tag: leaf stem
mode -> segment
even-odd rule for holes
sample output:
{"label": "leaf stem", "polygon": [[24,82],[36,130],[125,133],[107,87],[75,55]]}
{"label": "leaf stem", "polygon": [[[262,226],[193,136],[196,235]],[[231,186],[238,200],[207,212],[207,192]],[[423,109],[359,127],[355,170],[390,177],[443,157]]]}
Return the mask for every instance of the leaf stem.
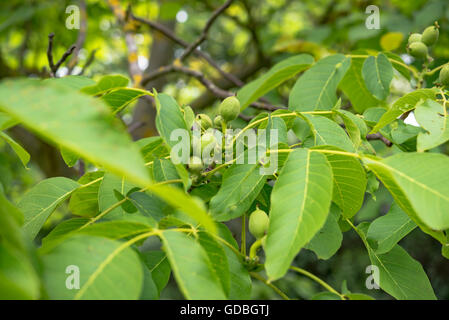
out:
{"label": "leaf stem", "polygon": [[254,278],[262,282],[266,285],[272,289],[285,300],[290,300],[290,298],[276,286],[269,282],[264,278],[260,275],[254,272],[250,272],[250,275]]}
{"label": "leaf stem", "polygon": [[303,275],[308,277],[316,282],[326,289],[330,292],[338,295],[342,300],[346,300],[345,299],[344,295],[340,293],[324,281],[318,277],[311,273],[301,268],[293,266],[291,266],[290,269],[299,273]]}

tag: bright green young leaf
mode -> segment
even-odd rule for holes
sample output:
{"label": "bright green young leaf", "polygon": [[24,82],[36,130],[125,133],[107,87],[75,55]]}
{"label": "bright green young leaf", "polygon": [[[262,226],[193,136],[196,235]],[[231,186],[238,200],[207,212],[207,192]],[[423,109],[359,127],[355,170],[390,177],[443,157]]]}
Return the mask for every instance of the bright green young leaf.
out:
{"label": "bright green young leaf", "polygon": [[[123,177],[121,178],[116,176],[109,173],[106,173],[100,185],[98,192],[98,199],[99,211],[102,212],[114,205],[119,201],[114,194],[114,190],[116,190],[123,195],[125,195],[132,189],[136,186],[132,184]],[[109,212],[104,218],[109,220],[114,219],[121,219],[129,215],[120,205]]]}
{"label": "bright green young leaf", "polygon": [[390,90],[390,85],[393,78],[393,69],[392,65],[387,57],[383,53],[379,53],[376,57],[370,56],[366,59],[363,65],[362,71],[362,75],[367,88],[373,95],[375,97],[380,100],[385,100],[389,94]]}
{"label": "bright green young leaf", "polygon": [[79,155],[67,149],[62,147],[60,150],[62,158],[67,165],[69,167],[73,167],[78,161],[80,157],[79,156]]}
{"label": "bright green young leaf", "polygon": [[419,104],[416,108],[414,112],[415,117],[420,126],[428,132],[420,132],[417,139],[417,149],[419,153],[438,146],[449,140],[449,119],[446,108],[439,103],[438,103],[429,99],[423,103]]}
{"label": "bright green young leaf", "polygon": [[[142,266],[137,254],[124,243],[100,237],[84,235],[79,235],[66,240],[51,251],[42,256],[44,270],[43,279],[48,294],[51,299],[80,299],[84,300],[101,299],[137,299],[141,293],[143,280]],[[80,290],[68,290],[66,284],[73,284],[74,278],[68,275],[75,273],[77,267],[80,279]]]}
{"label": "bright green young leaf", "polygon": [[361,118],[354,114],[345,110],[338,110],[334,112],[339,115],[342,119],[344,123],[347,132],[355,148],[357,149],[365,138],[368,131],[368,129],[365,123]]}
{"label": "bright green young leaf", "polygon": [[20,145],[8,135],[0,130],[0,137],[4,139],[10,146],[17,155],[24,166],[26,167],[30,159],[30,154]]}
{"label": "bright green young leaf", "polygon": [[23,228],[28,235],[32,238],[36,236],[47,219],[56,208],[59,205],[69,197],[80,185],[76,182],[70,179],[62,177],[57,177],[44,180],[37,184],[24,195],[18,204],[18,207],[24,214],[25,219]]}
{"label": "bright green young leaf", "polygon": [[262,76],[242,87],[237,93],[237,97],[241,104],[241,111],[253,102],[281,84],[288,79],[293,77],[300,72],[304,70],[314,63],[313,57],[307,54],[301,54],[286,59],[278,63]]}
{"label": "bright green young leaf", "polygon": [[211,213],[215,220],[220,221],[226,221],[240,216],[247,211],[261,190],[267,179],[267,175],[262,175],[259,170],[260,166],[257,164],[235,164],[226,169],[223,175],[223,182],[217,194],[210,200],[210,207]]}
{"label": "bright green young leaf", "polygon": [[302,75],[291,90],[289,98],[289,110],[298,111],[331,110],[337,101],[336,92],[339,83],[346,73],[350,65],[350,59],[341,54],[337,54],[325,58],[319,61]]}
{"label": "bright green young leaf", "polygon": [[121,124],[112,116],[101,102],[69,88],[53,83],[44,83],[39,80],[24,80],[8,81],[0,84],[0,109],[6,112],[22,122],[26,126],[56,144],[66,148],[95,163],[102,165],[114,173],[124,175],[131,180],[144,185],[150,183],[141,155]]}
{"label": "bright green young leaf", "polygon": [[103,94],[113,89],[124,87],[128,85],[129,81],[126,77],[119,75],[108,75],[103,77],[95,84],[87,87],[83,87],[81,91],[87,94],[95,96]]}
{"label": "bright green young leaf", "polygon": [[126,106],[140,97],[145,95],[149,95],[150,93],[144,90],[132,88],[119,88],[111,91],[103,95],[102,99],[107,105],[111,107],[114,114],[121,112]]}
{"label": "bright green young leaf", "polygon": [[186,299],[205,300],[219,299],[221,300],[226,298],[225,294],[218,278],[212,267],[210,260],[206,252],[196,240],[181,232],[166,230],[161,235],[164,250],[170,262],[171,267],[179,287]]}
{"label": "bright green young leaf", "polygon": [[306,149],[298,149],[291,152],[284,166],[272,191],[269,228],[266,243],[266,263],[265,268],[270,279],[278,279],[286,273],[290,264],[302,247],[304,247],[323,226],[327,218],[332,196],[332,174],[331,167],[323,154]]}
{"label": "bright green young leaf", "polygon": [[404,113],[413,109],[421,101],[435,98],[436,92],[434,89],[419,89],[407,94],[396,100],[386,113],[384,113],[378,122],[374,127],[370,133],[375,133],[388,124],[394,121],[398,117]]}
{"label": "bright green young leaf", "polygon": [[388,252],[403,238],[409,233],[416,228],[416,224],[402,210],[396,203],[393,203],[388,213],[383,216],[378,218],[371,223],[367,233],[367,238],[370,239],[375,240],[377,243],[376,253],[381,254]]}

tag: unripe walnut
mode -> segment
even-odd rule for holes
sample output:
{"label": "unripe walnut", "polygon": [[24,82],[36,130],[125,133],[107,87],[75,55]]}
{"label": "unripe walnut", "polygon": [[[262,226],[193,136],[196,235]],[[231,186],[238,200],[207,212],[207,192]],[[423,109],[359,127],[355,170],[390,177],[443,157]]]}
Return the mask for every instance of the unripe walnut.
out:
{"label": "unripe walnut", "polygon": [[236,119],[240,112],[240,103],[238,99],[234,96],[230,96],[223,100],[219,107],[219,113],[223,119],[227,122],[231,121],[235,119]]}
{"label": "unripe walnut", "polygon": [[439,31],[437,27],[435,26],[430,26],[425,29],[422,35],[422,40],[421,40],[425,45],[430,46],[434,45],[437,41],[439,36]]}
{"label": "unripe walnut", "polygon": [[249,230],[252,235],[256,238],[258,239],[264,236],[268,230],[269,218],[267,214],[262,210],[258,209],[257,209],[251,213],[249,220]]}
{"label": "unripe walnut", "polygon": [[413,57],[421,59],[425,59],[426,58],[428,53],[428,49],[426,45],[424,43],[420,42],[414,42],[409,45],[409,49],[410,53]]}
{"label": "unripe walnut", "polygon": [[422,36],[422,35],[418,33],[414,33],[410,35],[408,39],[408,44],[410,44],[416,42],[421,42]]}
{"label": "unripe walnut", "polygon": [[212,121],[208,115],[204,114],[198,114],[196,117],[196,119],[202,128],[205,130],[210,129],[208,128],[212,127]]}
{"label": "unripe walnut", "polygon": [[449,65],[445,65],[441,70],[439,76],[439,82],[446,87],[449,87]]}

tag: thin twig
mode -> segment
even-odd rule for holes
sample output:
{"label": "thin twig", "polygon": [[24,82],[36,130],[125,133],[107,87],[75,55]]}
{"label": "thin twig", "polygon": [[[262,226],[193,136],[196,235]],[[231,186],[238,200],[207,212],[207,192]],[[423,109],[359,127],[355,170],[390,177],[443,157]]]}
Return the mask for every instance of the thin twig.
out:
{"label": "thin twig", "polygon": [[77,46],[73,45],[63,54],[63,55],[58,61],[55,65],[54,63],[53,56],[53,43],[54,33],[50,33],[48,36],[49,42],[48,40],[47,57],[52,77],[55,77],[57,72],[59,68],[73,52]]}
{"label": "thin twig", "polygon": [[[141,84],[144,85],[149,82],[160,77],[174,72],[178,72],[187,75],[196,79],[208,90],[215,96],[222,99],[235,95],[232,92],[224,90],[216,86],[212,81],[208,80],[202,72],[195,70],[179,65],[170,65],[162,67],[155,71],[147,75],[142,79]],[[273,105],[261,102],[254,102],[250,105],[256,108],[271,111],[282,108],[274,106]]]}
{"label": "thin twig", "polygon": [[285,300],[290,300],[290,298],[278,288],[276,286],[269,282],[264,278],[260,275],[254,272],[250,272],[250,275],[254,278],[262,282],[266,285],[272,289],[278,294]]}
{"label": "thin twig", "polygon": [[[163,25],[153,21],[140,17],[134,16],[131,11],[129,17],[134,20],[146,25],[162,34],[172,41],[184,48],[189,48],[189,43],[180,38],[173,33],[170,29]],[[219,74],[232,83],[237,86],[240,87],[244,85],[242,81],[235,76],[225,71],[207,54],[199,49],[195,48],[192,53],[203,59],[210,65],[217,70]]]}
{"label": "thin twig", "polygon": [[394,144],[382,135],[379,133],[375,133],[373,134],[367,134],[366,139],[369,140],[379,140],[383,142],[386,146],[390,147]]}
{"label": "thin twig", "polygon": [[212,16],[210,17],[202,31],[201,35],[198,37],[196,41],[189,45],[180,57],[179,60],[182,61],[186,58],[196,49],[200,46],[200,44],[206,40],[208,33],[209,30],[215,21],[220,15],[222,13],[230,6],[233,1],[234,0],[227,0],[223,5],[213,12]]}

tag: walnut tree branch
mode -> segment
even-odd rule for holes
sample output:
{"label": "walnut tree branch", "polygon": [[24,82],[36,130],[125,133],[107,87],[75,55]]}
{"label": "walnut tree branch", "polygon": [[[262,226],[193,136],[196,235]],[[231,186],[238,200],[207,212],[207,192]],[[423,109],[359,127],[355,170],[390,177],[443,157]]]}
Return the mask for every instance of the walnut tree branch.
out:
{"label": "walnut tree branch", "polygon": [[233,1],[234,0],[227,0],[223,5],[213,12],[212,16],[210,17],[202,31],[200,36],[193,43],[189,45],[180,57],[179,60],[182,61],[186,58],[196,49],[200,46],[201,43],[205,41],[208,35],[209,30],[212,26],[216,19],[230,6]]}
{"label": "walnut tree branch", "polygon": [[[148,26],[152,29],[160,33],[177,44],[184,48],[189,48],[189,43],[180,38],[173,33],[170,29],[159,23],[140,17],[135,16],[131,11],[130,18]],[[242,81],[232,74],[225,71],[207,54],[199,49],[195,48],[192,53],[206,61],[210,65],[223,77],[232,83],[236,86],[240,87],[244,85]]]}
{"label": "walnut tree branch", "polygon": [[49,39],[47,51],[47,57],[49,64],[49,65],[51,72],[51,77],[55,77],[57,72],[59,68],[73,52],[77,46],[73,45],[68,49],[66,51],[58,61],[55,65],[54,63],[53,56],[53,43],[54,33],[50,33],[48,36]]}

